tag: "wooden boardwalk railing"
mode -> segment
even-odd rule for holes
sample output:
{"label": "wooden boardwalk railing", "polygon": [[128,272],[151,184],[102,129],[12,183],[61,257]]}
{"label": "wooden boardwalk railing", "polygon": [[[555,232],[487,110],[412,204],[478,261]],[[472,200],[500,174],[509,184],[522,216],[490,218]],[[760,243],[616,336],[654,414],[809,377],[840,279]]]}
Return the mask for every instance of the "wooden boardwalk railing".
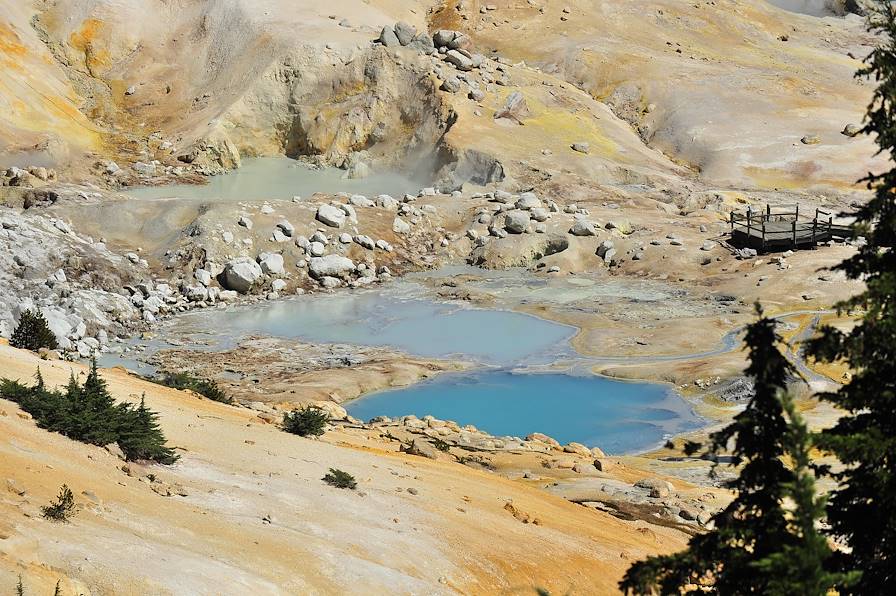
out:
{"label": "wooden boardwalk railing", "polygon": [[820,242],[826,242],[832,239],[835,232],[840,232],[841,226],[834,226],[832,213],[816,208],[812,217],[801,214],[799,205],[779,208],[784,210],[773,210],[769,204],[764,211],[754,211],[750,209],[740,213],[732,211],[730,217],[732,244],[754,248],[760,252],[790,248],[813,248]]}

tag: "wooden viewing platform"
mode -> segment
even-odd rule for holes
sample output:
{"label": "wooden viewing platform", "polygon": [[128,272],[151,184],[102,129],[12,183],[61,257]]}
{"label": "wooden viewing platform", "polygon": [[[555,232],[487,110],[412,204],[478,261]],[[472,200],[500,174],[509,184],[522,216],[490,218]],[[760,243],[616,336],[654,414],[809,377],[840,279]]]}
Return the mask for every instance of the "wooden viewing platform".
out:
{"label": "wooden viewing platform", "polygon": [[767,204],[764,212],[748,209],[744,212],[731,212],[730,219],[732,245],[753,248],[760,252],[793,249],[814,249],[818,244],[831,240],[835,237],[849,238],[852,234],[850,226],[834,225],[834,214],[816,208],[813,217],[800,214],[799,205],[780,208],[786,211],[775,211]]}

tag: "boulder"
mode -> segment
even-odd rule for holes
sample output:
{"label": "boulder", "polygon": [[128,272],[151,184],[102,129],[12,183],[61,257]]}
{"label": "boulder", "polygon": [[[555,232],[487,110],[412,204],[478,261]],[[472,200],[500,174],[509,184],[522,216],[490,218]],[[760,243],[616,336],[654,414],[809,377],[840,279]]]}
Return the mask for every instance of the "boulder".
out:
{"label": "boulder", "polygon": [[576,142],[571,145],[571,148],[575,151],[580,153],[587,154],[590,152],[590,144],[586,142]]}
{"label": "boulder", "polygon": [[206,287],[199,285],[193,286],[188,286],[185,291],[188,300],[192,302],[199,302],[207,300],[208,296],[208,290]]}
{"label": "boulder", "polygon": [[397,47],[401,45],[399,40],[395,33],[393,28],[388,26],[384,26],[381,31],[378,41],[385,47]]}
{"label": "boulder", "polygon": [[373,239],[368,236],[364,235],[356,235],[353,239],[354,242],[363,247],[369,250],[373,250],[375,247],[375,243]]}
{"label": "boulder", "polygon": [[284,235],[288,237],[292,237],[295,231],[295,227],[287,220],[282,220],[275,225]]}
{"label": "boulder", "polygon": [[563,447],[564,452],[583,456],[584,457],[591,457],[591,450],[583,444],[575,442],[571,442]]}
{"label": "boulder", "polygon": [[530,192],[523,192],[520,196],[515,205],[517,209],[524,210],[531,210],[537,208],[542,208],[542,203],[534,193]]}
{"label": "boulder", "polygon": [[312,276],[317,279],[321,279],[325,277],[332,277],[339,278],[347,275],[355,270],[355,264],[349,258],[338,255],[329,255],[322,257],[316,257],[312,258],[309,264],[309,271]]}
{"label": "boulder", "polygon": [[417,35],[407,47],[425,54],[430,55],[434,54],[436,50],[432,40],[429,35],[425,33],[422,33]]}
{"label": "boulder", "polygon": [[437,30],[433,35],[433,43],[436,48],[447,47],[454,40],[457,35],[457,31],[443,29],[441,30]]}
{"label": "boulder", "polygon": [[427,441],[419,439],[415,439],[410,442],[410,444],[405,444],[400,447],[400,452],[423,457],[434,460],[438,458],[439,451],[430,443]]}
{"label": "boulder", "polygon": [[310,243],[308,250],[308,254],[312,257],[322,257],[325,253],[325,245],[321,242],[315,241]]}
{"label": "boulder", "polygon": [[342,204],[338,206],[343,212],[349,220],[351,222],[356,224],[358,221],[356,212],[353,206],[349,204]]}
{"label": "boulder", "polygon": [[444,81],[440,87],[441,90],[451,93],[457,93],[461,88],[461,84],[460,80],[456,77],[450,77]]}
{"label": "boulder", "polygon": [[674,488],[669,482],[656,478],[645,478],[633,484],[636,488],[640,488],[648,491],[651,498],[665,498],[671,495]]}
{"label": "boulder", "polygon": [[399,43],[403,46],[409,45],[417,35],[417,30],[412,26],[403,22],[397,22],[394,28],[394,33]]}
{"label": "boulder", "polygon": [[594,224],[583,219],[576,219],[576,220],[568,232],[575,236],[596,236],[597,232]]}
{"label": "boulder", "polygon": [[362,195],[352,195],[349,200],[349,203],[354,206],[361,207],[374,207],[375,203],[366,197]]}
{"label": "boulder", "polygon": [[458,50],[470,50],[472,47],[472,39],[467,35],[461,32],[456,32],[454,38],[449,42],[447,47],[451,49]]}
{"label": "boulder", "polygon": [[614,243],[609,240],[604,240],[598,247],[596,252],[597,256],[605,259],[605,255],[610,251],[614,249]]}
{"label": "boulder", "polygon": [[471,71],[474,66],[473,60],[469,57],[457,50],[449,50],[445,56],[445,61],[455,66],[458,70],[467,71]]}
{"label": "boulder", "polygon": [[269,275],[280,275],[284,273],[284,260],[282,255],[274,253],[263,253],[258,256],[258,262],[263,272]]}
{"label": "boulder", "polygon": [[156,173],[156,166],[151,163],[139,162],[135,162],[132,167],[134,171],[141,175],[146,176],[154,176]]}
{"label": "boulder", "polygon": [[542,207],[537,207],[530,210],[530,216],[534,221],[539,222],[544,222],[549,218],[549,214],[548,210]]}
{"label": "boulder", "polygon": [[389,195],[383,194],[377,197],[376,204],[383,208],[392,210],[397,209],[399,205],[399,201],[398,201]]}
{"label": "boulder", "polygon": [[344,225],[346,217],[345,211],[332,205],[324,204],[319,206],[316,215],[316,219],[322,223],[330,227],[339,228]]}
{"label": "boulder", "polygon": [[517,210],[507,212],[504,221],[504,228],[508,233],[519,234],[524,233],[528,228],[530,218],[528,212]]}
{"label": "boulder", "polygon": [[526,436],[526,440],[531,441],[536,441],[554,447],[559,448],[560,446],[559,442],[549,436],[542,433],[536,433],[532,433]]}
{"label": "boulder", "polygon": [[392,228],[395,233],[402,234],[406,234],[410,231],[411,227],[409,223],[398,217],[396,217],[393,222]]}
{"label": "boulder", "polygon": [[227,289],[242,293],[246,293],[250,291],[255,283],[260,279],[263,274],[262,269],[255,261],[245,257],[241,257],[230,261],[225,265],[224,272],[224,284]]}

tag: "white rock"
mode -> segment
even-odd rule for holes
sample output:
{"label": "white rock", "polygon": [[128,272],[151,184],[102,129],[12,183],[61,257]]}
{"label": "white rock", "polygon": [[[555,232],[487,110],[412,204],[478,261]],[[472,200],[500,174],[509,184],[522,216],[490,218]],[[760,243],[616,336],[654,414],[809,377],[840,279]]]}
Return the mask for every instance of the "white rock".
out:
{"label": "white rock", "polygon": [[336,228],[342,227],[345,223],[346,213],[341,209],[328,204],[319,205],[316,215],[316,219],[328,226]]}
{"label": "white rock", "polygon": [[284,235],[288,237],[292,237],[295,230],[294,226],[288,221],[284,219],[277,223],[277,227]]}
{"label": "white rock", "polygon": [[575,236],[596,236],[597,234],[594,224],[583,219],[576,219],[572,227],[570,228],[569,233]]}
{"label": "white rock", "polygon": [[474,61],[457,50],[449,50],[445,55],[445,61],[455,66],[458,70],[469,71],[473,69],[474,65]]}
{"label": "white rock", "polygon": [[383,208],[392,210],[397,209],[400,203],[395,199],[389,195],[384,194],[378,196],[376,201],[377,205]]}
{"label": "white rock", "polygon": [[375,203],[366,197],[362,195],[352,195],[349,200],[350,204],[359,207],[374,207]]}
{"label": "white rock", "polygon": [[197,269],[194,273],[194,277],[204,286],[209,286],[212,280],[212,276],[210,272],[204,269]]}
{"label": "white rock", "polygon": [[282,254],[270,253],[261,253],[257,259],[262,271],[266,274],[271,275],[280,275],[284,273],[284,260]]}
{"label": "white rock", "polygon": [[208,292],[206,287],[201,286],[188,286],[186,290],[186,295],[188,299],[192,302],[198,302],[206,300],[208,296]]}
{"label": "white rock", "polygon": [[344,213],[352,223],[357,223],[358,221],[356,212],[353,206],[347,204],[343,204],[338,206]]}
{"label": "white rock", "polygon": [[320,257],[324,255],[325,251],[325,246],[322,242],[315,241],[311,242],[309,247],[308,252],[312,257]]}
{"label": "white rock", "polygon": [[542,207],[542,203],[533,192],[526,192],[521,194],[519,199],[516,202],[516,208],[522,210],[529,210]]}
{"label": "white rock", "polygon": [[528,212],[516,210],[507,212],[504,221],[504,230],[514,234],[520,234],[524,232],[528,229],[530,218]]}
{"label": "white rock", "polygon": [[544,222],[549,218],[549,214],[548,210],[542,207],[537,207],[530,210],[530,217],[537,222]]}
{"label": "white rock", "polygon": [[365,248],[369,250],[373,250],[375,246],[375,242],[369,236],[363,235],[356,235],[353,239],[354,242]]}
{"label": "white rock", "polygon": [[329,255],[322,257],[316,257],[312,258],[309,264],[309,271],[314,278],[319,279],[326,277],[341,277],[346,275],[355,270],[355,264],[348,258],[338,255]]}
{"label": "white rock", "polygon": [[224,271],[225,285],[228,289],[243,293],[247,293],[263,274],[262,268],[254,261],[245,257],[241,257],[226,263]]}
{"label": "white rock", "polygon": [[403,234],[407,234],[411,229],[411,225],[399,217],[395,217],[392,228],[395,233]]}

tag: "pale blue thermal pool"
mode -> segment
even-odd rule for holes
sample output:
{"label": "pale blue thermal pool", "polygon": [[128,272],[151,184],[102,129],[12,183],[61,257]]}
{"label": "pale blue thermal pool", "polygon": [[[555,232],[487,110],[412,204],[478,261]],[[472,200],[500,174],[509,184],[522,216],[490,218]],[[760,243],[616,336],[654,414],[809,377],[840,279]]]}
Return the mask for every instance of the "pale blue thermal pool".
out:
{"label": "pale blue thermal pool", "polygon": [[[249,335],[264,335],[308,341],[394,348],[414,356],[459,359],[479,366],[470,372],[444,375],[410,387],[364,396],[346,405],[351,415],[365,420],[377,416],[426,415],[476,426],[494,435],[523,437],[532,432],[543,432],[564,443],[574,441],[615,453],[645,450],[662,443],[665,437],[698,427],[700,421],[685,401],[666,385],[618,381],[589,374],[566,374],[556,371],[557,367],[587,372],[594,363],[573,351],[570,344],[575,328],[514,311],[480,308],[426,298],[419,283],[401,280],[384,289],[312,295],[233,308],[199,311],[175,317],[162,327],[150,350],[165,349],[166,337],[178,346],[206,350],[227,349]],[[121,355],[101,359],[102,365],[132,364]],[[531,276],[516,279],[517,285],[531,279],[535,292],[540,282]],[[541,372],[553,365],[553,372]]]}
{"label": "pale blue thermal pool", "polygon": [[352,416],[365,420],[381,415],[396,417],[412,414],[419,416],[429,414],[440,419],[453,420],[462,425],[471,424],[494,435],[523,437],[532,432],[544,433],[563,443],[575,441],[614,454],[643,450],[660,444],[670,435],[699,428],[699,421],[685,402],[666,386],[656,384],[623,382],[600,377],[550,373],[518,374],[504,370],[487,370],[472,373],[450,374],[407,388],[376,393],[350,403],[346,409]]}
{"label": "pale blue thermal pool", "polygon": [[574,328],[512,311],[476,309],[423,299],[407,299],[370,292],[352,293],[306,297],[256,305],[252,307],[185,316],[183,321],[193,327],[209,329],[226,329],[228,334],[257,333],[324,343],[341,343],[395,348],[417,356],[434,357],[457,357],[494,365],[508,365],[523,362],[547,362],[571,353],[567,343],[575,332]]}

